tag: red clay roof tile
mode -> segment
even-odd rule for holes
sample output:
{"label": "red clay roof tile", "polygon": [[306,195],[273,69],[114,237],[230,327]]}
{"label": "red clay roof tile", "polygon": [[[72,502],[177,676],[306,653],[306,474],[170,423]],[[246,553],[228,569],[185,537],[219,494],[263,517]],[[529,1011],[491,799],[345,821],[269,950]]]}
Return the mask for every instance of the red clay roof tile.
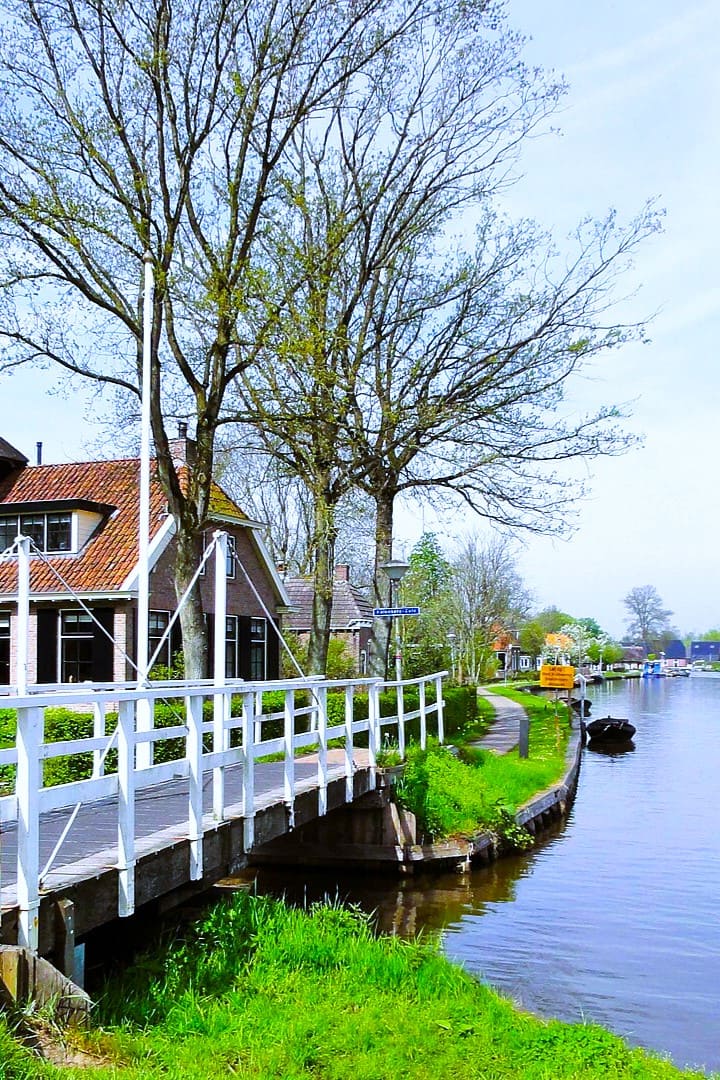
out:
{"label": "red clay roof tile", "polygon": [[[51,555],[31,560],[31,592],[36,593],[64,591],[58,573],[73,590],[81,593],[117,591],[136,565],[138,544],[139,490],[139,459],[122,459],[68,464],[25,467],[0,480],[0,515],[3,505],[54,500],[85,500],[99,502],[116,508],[78,554]],[[159,482],[154,476],[151,480],[150,537],[157,533],[167,518],[167,502]],[[246,521],[247,517],[214,482],[211,494],[211,513]],[[17,562],[12,560],[0,564],[0,595],[17,592]]]}

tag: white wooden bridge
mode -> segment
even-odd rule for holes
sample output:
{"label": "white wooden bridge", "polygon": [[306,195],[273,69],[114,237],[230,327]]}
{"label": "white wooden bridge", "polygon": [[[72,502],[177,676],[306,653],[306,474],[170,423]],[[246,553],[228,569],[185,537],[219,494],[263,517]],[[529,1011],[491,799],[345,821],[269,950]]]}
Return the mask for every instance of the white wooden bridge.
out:
{"label": "white wooden bridge", "polygon": [[[166,683],[143,688],[128,684],[15,688],[0,696],[0,708],[17,712],[16,743],[0,750],[0,911],[0,940],[46,955],[60,950],[69,927],[57,916],[63,902],[71,904],[72,939],[148,903],[209,885],[242,866],[254,847],[375,789],[377,753],[387,736],[403,750],[409,721],[418,725],[422,745],[429,734],[443,738],[442,672],[424,677],[399,683],[363,678],[338,683],[308,677],[276,682]],[[60,707],[87,713],[92,734],[71,740],[47,741],[45,712]],[[61,757],[84,764],[85,776],[72,782],[49,785],[44,782],[44,763]],[[397,688],[398,710],[394,716],[380,716],[380,694],[384,688]],[[178,717],[172,726],[154,727],[155,705],[167,701]],[[418,692],[419,707],[406,712],[403,697],[410,686]],[[173,759],[161,761],[160,746],[173,739]]]}

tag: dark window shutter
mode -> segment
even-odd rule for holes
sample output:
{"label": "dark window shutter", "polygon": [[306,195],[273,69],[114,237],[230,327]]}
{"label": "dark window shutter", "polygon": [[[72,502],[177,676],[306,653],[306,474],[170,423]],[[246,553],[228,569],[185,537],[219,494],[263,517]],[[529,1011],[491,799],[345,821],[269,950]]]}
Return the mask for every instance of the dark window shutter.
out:
{"label": "dark window shutter", "polygon": [[238,674],[240,678],[249,680],[251,676],[250,639],[251,618],[248,616],[238,616]]}
{"label": "dark window shutter", "polygon": [[267,673],[266,677],[269,679],[278,679],[280,676],[280,662],[279,639],[277,626],[275,620],[268,620],[267,625],[267,640],[266,644],[267,654]]}
{"label": "dark window shutter", "polygon": [[[114,632],[114,608],[96,608],[91,611],[94,617],[100,625],[93,624],[92,680],[96,682],[113,682],[113,657],[114,647],[112,639]],[[101,627],[107,632],[106,634]]]}
{"label": "dark window shutter", "polygon": [[205,613],[206,637],[207,644],[206,661],[206,677],[211,678],[213,673],[214,661],[214,618],[212,614]]}
{"label": "dark window shutter", "polygon": [[170,645],[171,663],[174,664],[175,656],[183,650],[182,634],[179,616],[172,625],[170,633]]}
{"label": "dark window shutter", "polygon": [[58,611],[54,609],[44,609],[40,608],[37,612],[37,682],[42,683],[57,683],[57,651],[58,643],[57,639]]}

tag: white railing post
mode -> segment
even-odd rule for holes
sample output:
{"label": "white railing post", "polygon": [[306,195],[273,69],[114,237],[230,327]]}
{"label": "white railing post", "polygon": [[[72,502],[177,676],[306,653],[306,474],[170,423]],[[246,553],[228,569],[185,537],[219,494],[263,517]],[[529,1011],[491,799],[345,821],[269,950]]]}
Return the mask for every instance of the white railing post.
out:
{"label": "white railing post", "polygon": [[40,748],[43,736],[43,709],[36,707],[17,709],[17,760],[16,791],[18,808],[17,893],[19,912],[18,944],[37,953],[39,932],[39,794],[42,781],[42,767],[40,761]]}
{"label": "white railing post", "polygon": [[426,701],[426,687],[423,680],[419,685],[420,741],[421,750],[425,750],[427,741],[427,724]]}
{"label": "white railing post", "polygon": [[295,723],[295,697],[294,690],[288,688],[285,692],[284,711],[284,799],[289,815],[288,823],[291,831],[294,827],[295,766],[294,747]]}
{"label": "white railing post", "polygon": [[327,731],[327,688],[323,686],[314,691],[317,696],[318,722],[318,816],[324,816],[327,812],[328,762]]}
{"label": "white railing post", "polygon": [[118,713],[118,911],[119,917],[128,917],[134,913],[135,905],[135,701],[120,701]]}
{"label": "white railing post", "polygon": [[345,724],[344,757],[346,786],[345,797],[345,802],[352,802],[354,797],[354,761],[353,732],[354,710],[354,688],[352,683],[345,688]]}
{"label": "white railing post", "polygon": [[[151,368],[154,278],[151,253],[147,250],[144,255],[143,338],[141,396],[141,431],[138,515],[138,561],[137,565],[138,583],[137,616],[137,688],[146,686],[148,675],[149,649],[149,593],[150,504],[151,378]],[[154,712],[152,703],[146,699],[137,702],[136,721],[138,731],[151,731],[154,724]],[[137,768],[149,768],[153,762],[153,743],[145,742],[137,746]]]}
{"label": "white railing post", "polygon": [[[105,720],[105,702],[93,702],[93,737],[96,739],[103,739],[106,733]],[[93,778],[96,779],[104,775],[104,770],[105,752],[100,748],[93,749]]]}
{"label": "white railing post", "polygon": [[188,834],[190,850],[190,881],[202,880],[203,873],[203,749],[203,698],[197,694],[186,698],[186,719],[188,730],[186,745],[189,777],[188,808]]}
{"label": "white railing post", "polygon": [[[227,635],[226,622],[227,596],[227,533],[219,531],[214,533],[215,545],[215,595],[213,680],[216,688],[225,687],[226,675],[226,639]],[[227,750],[229,744],[226,720],[229,713],[228,706],[229,698],[223,693],[215,693],[213,700],[213,748],[216,753]],[[223,820],[225,805],[225,793],[224,789],[225,771],[223,766],[213,768],[213,814],[216,821]]]}
{"label": "white railing post", "polygon": [[254,710],[254,743],[256,745],[262,742],[262,714],[263,710],[262,701],[262,690],[255,691]]}
{"label": "white railing post", "polygon": [[435,677],[436,693],[437,719],[438,739],[440,744],[444,744],[444,715],[443,710],[444,704],[443,699],[442,676],[439,675]]}
{"label": "white railing post", "polygon": [[15,682],[18,696],[23,696],[27,693],[28,670],[30,591],[30,539],[20,535],[17,539],[18,557],[18,593]]}
{"label": "white railing post", "polygon": [[397,687],[397,694],[396,698],[397,704],[398,728],[398,751],[402,761],[405,757],[405,728],[404,705],[404,686],[398,682]]}
{"label": "white railing post", "polygon": [[254,772],[254,715],[255,695],[252,691],[242,695],[242,721],[243,767],[242,779],[244,851],[249,851],[254,843],[254,817],[255,813]]}
{"label": "white railing post", "polygon": [[369,765],[371,772],[371,777],[374,785],[380,737],[380,714],[379,691],[379,683],[370,684],[368,695],[368,745]]}

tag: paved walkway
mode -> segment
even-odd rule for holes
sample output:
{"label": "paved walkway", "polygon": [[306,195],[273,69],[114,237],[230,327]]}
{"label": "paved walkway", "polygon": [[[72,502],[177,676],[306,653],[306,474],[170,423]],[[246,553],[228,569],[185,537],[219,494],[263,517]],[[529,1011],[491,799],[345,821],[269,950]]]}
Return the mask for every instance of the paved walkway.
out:
{"label": "paved walkway", "polygon": [[519,744],[519,736],[520,718],[525,713],[521,705],[505,697],[480,688],[477,692],[490,703],[495,711],[496,715],[487,734],[480,739],[473,742],[472,745],[491,750],[496,753],[503,754],[508,752]]}

